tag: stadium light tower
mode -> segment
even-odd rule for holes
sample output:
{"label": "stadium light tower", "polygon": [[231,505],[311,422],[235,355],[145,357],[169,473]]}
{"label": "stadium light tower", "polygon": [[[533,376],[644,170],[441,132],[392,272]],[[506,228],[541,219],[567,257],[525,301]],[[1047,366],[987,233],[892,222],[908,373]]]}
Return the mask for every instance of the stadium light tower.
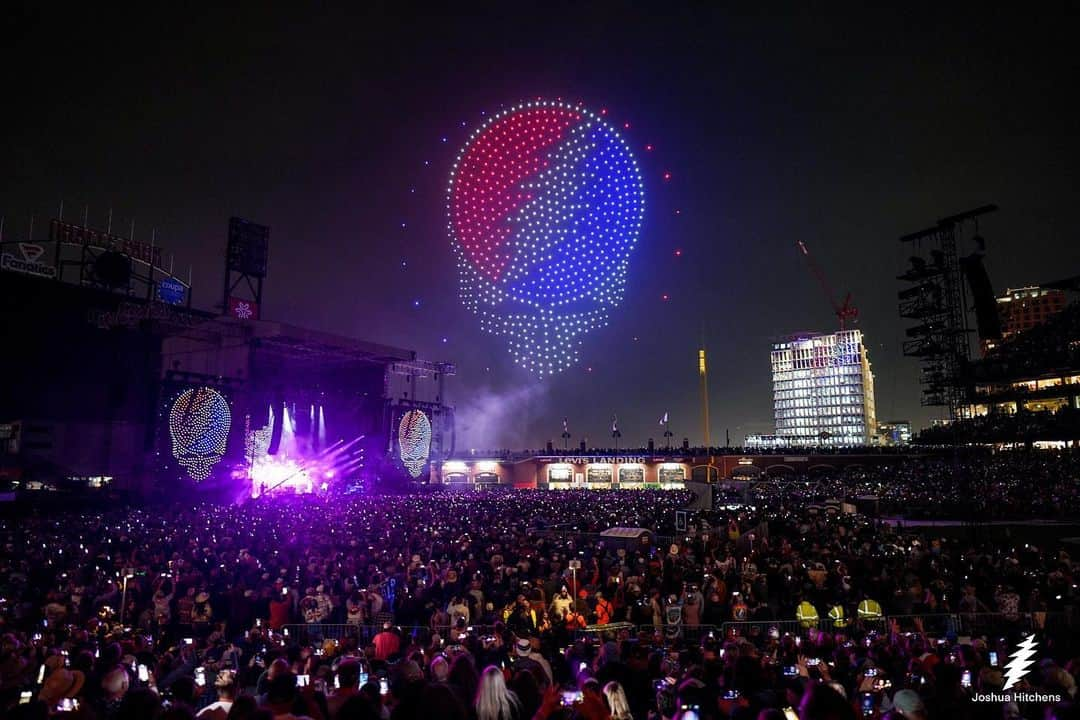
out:
{"label": "stadium light tower", "polygon": [[704,347],[701,347],[698,352],[698,367],[702,399],[703,431],[704,444],[707,452],[711,445],[710,440],[709,402],[708,391],[707,376],[706,353]]}

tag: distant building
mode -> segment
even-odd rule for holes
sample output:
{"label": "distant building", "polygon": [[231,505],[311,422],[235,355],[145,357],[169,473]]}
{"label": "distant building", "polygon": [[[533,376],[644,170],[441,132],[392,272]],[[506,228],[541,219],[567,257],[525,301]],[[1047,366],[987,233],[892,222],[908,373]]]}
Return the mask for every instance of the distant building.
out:
{"label": "distant building", "polygon": [[[1001,319],[1002,341],[1007,341],[1020,333],[1043,324],[1063,310],[1067,304],[1066,293],[1061,290],[1031,286],[1014,289],[1007,289],[997,300],[998,311]],[[989,352],[999,345],[1001,341],[983,340],[983,353]]]}
{"label": "distant building", "polygon": [[910,422],[905,420],[890,421],[883,422],[878,425],[878,435],[879,443],[884,446],[897,446],[910,444],[912,435],[911,426]]}
{"label": "distant building", "polygon": [[848,446],[869,445],[877,429],[873,377],[861,330],[846,330],[834,333],[799,336],[774,344],[771,356],[776,434],[791,446]]}
{"label": "distant building", "polygon": [[973,384],[969,411],[972,416],[1054,412],[1080,409],[1080,304],[1061,306],[1065,298],[1061,291],[1036,288],[1009,290],[1011,301],[997,301],[1013,308],[1002,318],[1013,324],[1005,329],[1006,342],[1002,344],[990,355],[972,364],[971,369]]}

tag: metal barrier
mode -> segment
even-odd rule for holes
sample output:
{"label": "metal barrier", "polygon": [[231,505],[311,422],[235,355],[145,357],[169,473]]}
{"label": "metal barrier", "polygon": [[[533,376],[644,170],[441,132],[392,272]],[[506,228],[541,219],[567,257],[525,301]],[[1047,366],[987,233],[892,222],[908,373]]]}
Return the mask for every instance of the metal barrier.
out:
{"label": "metal barrier", "polygon": [[608,636],[615,638],[621,633],[625,633],[634,634],[637,630],[636,626],[628,622],[616,622],[602,625],[590,625],[583,628],[578,628],[574,630],[574,636],[576,639],[597,638],[601,638]]}
{"label": "metal barrier", "polygon": [[675,624],[653,625],[642,625],[637,628],[639,633],[651,634],[655,637],[671,640],[682,640],[694,644],[698,644],[711,637],[721,638],[721,628],[714,625],[687,625],[679,623]]}
{"label": "metal barrier", "polygon": [[[351,641],[362,647],[370,643],[378,633],[384,629],[381,625],[330,624],[316,623],[308,624],[291,624],[283,626],[282,633],[288,640],[302,645],[320,643],[330,640],[338,642]],[[415,638],[427,639],[432,633],[431,628],[419,626],[394,626],[400,633]]]}
{"label": "metal barrier", "polygon": [[975,636],[1000,634],[1042,632],[1052,633],[1070,631],[1077,626],[1076,618],[1070,612],[1034,612],[1030,613],[961,613],[957,615],[957,634]]}
{"label": "metal barrier", "polygon": [[[804,621],[796,620],[763,620],[759,621],[737,621],[725,622],[722,626],[722,636],[726,638],[737,636],[752,638],[761,637],[767,637],[770,629],[775,629],[781,634],[802,635],[810,629],[819,627],[819,623],[808,624]],[[820,621],[820,625],[823,629],[827,623],[827,619]]]}
{"label": "metal barrier", "polygon": [[[890,615],[877,618],[854,618],[847,627],[836,627],[828,617],[823,617],[813,624],[798,620],[761,620],[724,622],[721,626],[672,624],[636,626],[627,622],[588,626],[573,631],[577,638],[616,637],[622,632],[650,634],[660,638],[698,644],[711,637],[723,640],[733,637],[743,637],[753,641],[766,639],[773,628],[782,636],[786,634],[806,636],[810,630],[844,632],[852,636],[861,636],[869,632],[921,632],[937,637],[952,635],[977,637],[1032,632],[1071,632],[1080,625],[1072,613],[1053,613],[1037,612],[1012,614],[990,613],[953,613]],[[283,633],[290,641],[302,644],[316,644],[327,640],[342,641],[351,640],[361,647],[368,644],[383,629],[383,625],[319,624],[291,624],[283,626]],[[401,634],[426,643],[434,631],[427,626],[393,626]],[[495,633],[494,626],[468,626],[468,635],[479,637]],[[448,645],[458,641],[457,630],[440,628],[439,632]]]}
{"label": "metal barrier", "polygon": [[769,629],[776,628],[780,633],[804,634],[813,629],[824,631],[839,631],[858,636],[872,631],[880,633],[895,630],[902,633],[920,632],[936,637],[1006,635],[1019,632],[1070,632],[1080,624],[1072,613],[1056,613],[1036,612],[1011,614],[991,613],[959,613],[903,614],[883,616],[879,618],[854,618],[847,627],[836,627],[828,617],[822,617],[815,623],[792,620],[729,622],[723,624],[724,637],[737,635],[750,638],[765,637]]}
{"label": "metal barrier", "polygon": [[958,633],[960,627],[956,614],[935,613],[933,614],[906,614],[890,615],[885,618],[884,629],[889,630],[895,625],[899,632],[921,632],[941,637],[951,633]]}
{"label": "metal barrier", "polygon": [[[291,624],[283,626],[282,633],[289,640],[300,644],[317,643],[329,640],[340,642],[351,639],[361,647],[373,641],[374,637],[383,630],[383,624],[369,625],[312,623],[310,624]],[[451,628],[441,628],[433,629],[427,626],[409,626],[393,625],[394,629],[403,636],[414,639],[426,644],[434,633],[438,633],[447,645],[459,641],[458,630]],[[496,628],[491,625],[467,626],[466,635],[478,637],[494,634]],[[626,622],[627,627],[634,627]]]}
{"label": "metal barrier", "polygon": [[926,632],[943,635],[955,627],[955,616],[947,614],[936,614],[932,615],[913,615],[883,616],[874,618],[860,617],[847,618],[843,624],[837,626],[834,620],[826,616],[820,617],[815,621],[801,620],[732,621],[724,623],[722,627],[724,637],[740,636],[752,639],[766,638],[770,630],[775,629],[780,635],[796,635],[805,636],[810,630],[819,630],[825,632],[841,632],[854,636],[861,636],[870,632],[887,633],[892,626],[891,621],[895,620],[900,631],[912,631],[921,627]]}

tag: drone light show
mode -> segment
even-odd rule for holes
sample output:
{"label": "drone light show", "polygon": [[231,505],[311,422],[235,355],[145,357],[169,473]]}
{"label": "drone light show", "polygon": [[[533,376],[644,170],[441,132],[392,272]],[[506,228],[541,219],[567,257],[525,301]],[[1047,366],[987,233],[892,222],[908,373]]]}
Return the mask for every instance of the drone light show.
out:
{"label": "drone light show", "polygon": [[173,456],[194,481],[203,481],[209,476],[213,468],[225,454],[231,422],[231,413],[228,402],[218,391],[208,387],[199,387],[186,390],[175,399],[169,411],[168,422]]}
{"label": "drone light show", "polygon": [[641,173],[628,145],[609,123],[583,107],[552,101],[529,102],[496,114],[474,132],[456,159],[448,187],[448,229],[457,260],[463,304],[478,316],[483,330],[505,339],[515,363],[541,376],[558,373],[577,363],[583,336],[608,323],[609,313],[622,301],[630,257],[641,233],[644,211],[644,188]]}

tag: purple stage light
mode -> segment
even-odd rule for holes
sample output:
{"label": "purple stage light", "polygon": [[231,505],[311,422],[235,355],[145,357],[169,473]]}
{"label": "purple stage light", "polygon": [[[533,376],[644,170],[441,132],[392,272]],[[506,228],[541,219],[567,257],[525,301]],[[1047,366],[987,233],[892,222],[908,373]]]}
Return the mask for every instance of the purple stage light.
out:
{"label": "purple stage light", "polygon": [[272,456],[268,452],[270,429],[273,424],[273,409],[269,410],[266,427],[252,427],[248,419],[245,447],[245,464],[233,473],[250,482],[250,496],[255,497],[265,494],[309,494],[317,491],[326,492],[329,488],[329,480],[354,478],[362,471],[364,462],[364,449],[359,443],[363,436],[355,438],[347,443],[340,441],[329,446],[325,444],[326,429],[324,406],[310,405],[309,414],[313,421],[306,431],[298,435],[294,420],[296,412],[286,405],[281,442],[278,453]]}

